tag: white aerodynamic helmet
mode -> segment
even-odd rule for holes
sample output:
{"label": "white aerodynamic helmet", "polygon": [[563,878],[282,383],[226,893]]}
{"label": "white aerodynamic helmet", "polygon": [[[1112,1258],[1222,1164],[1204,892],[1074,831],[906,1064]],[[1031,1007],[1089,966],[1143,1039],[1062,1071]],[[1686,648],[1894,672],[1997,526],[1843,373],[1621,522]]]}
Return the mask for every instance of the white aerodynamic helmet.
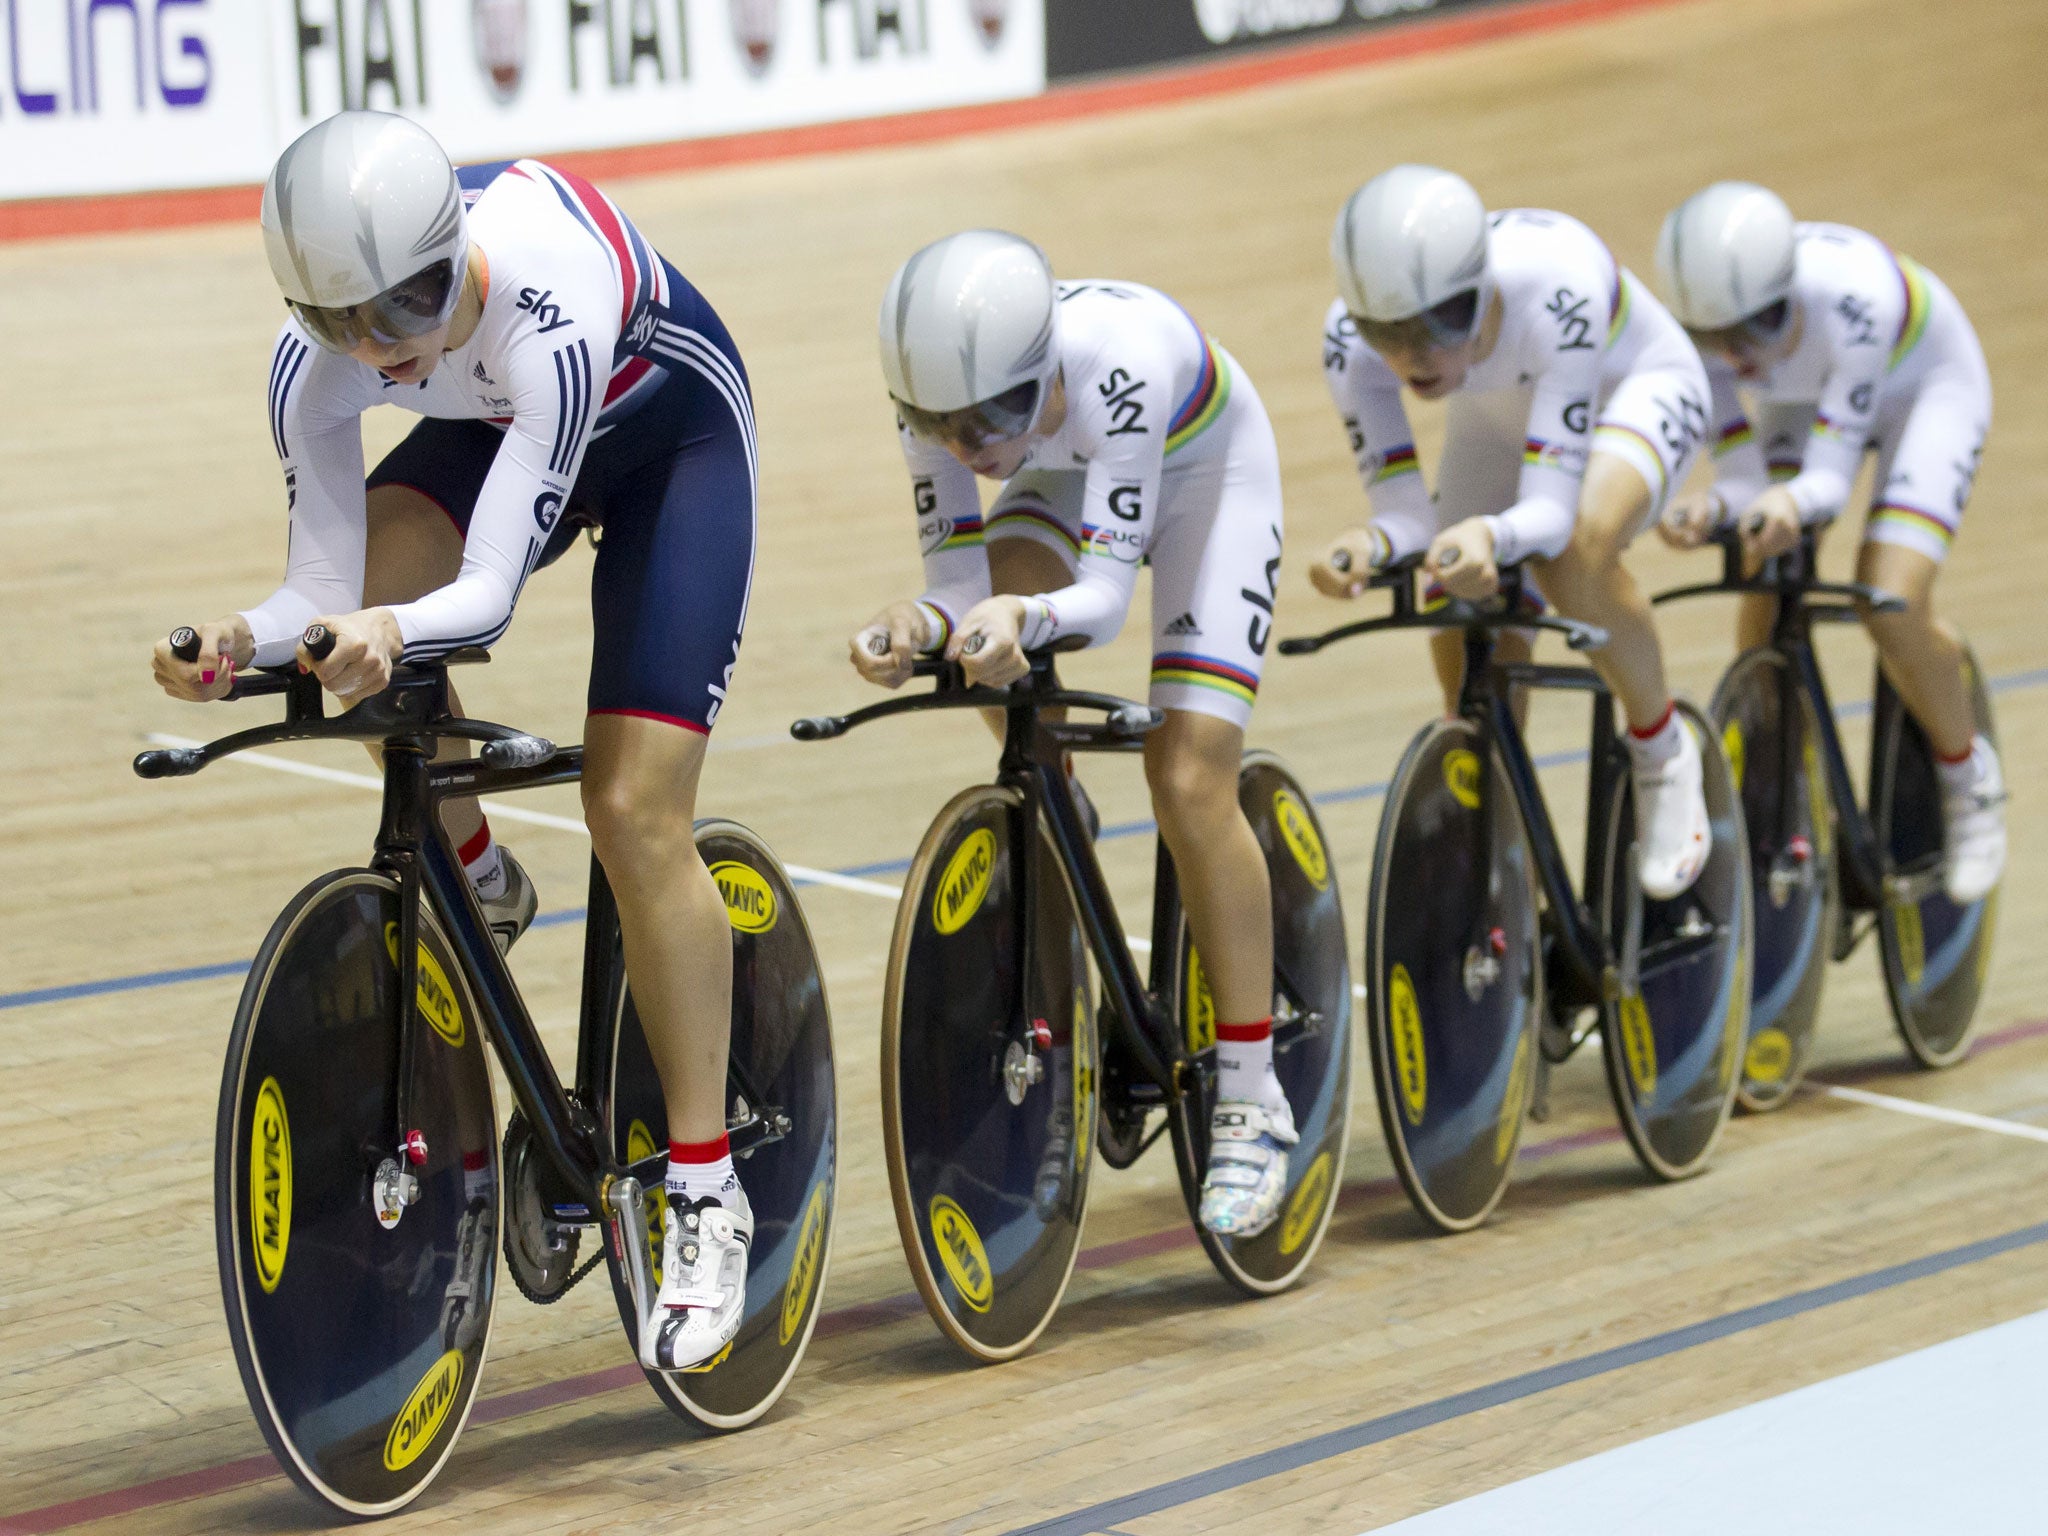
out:
{"label": "white aerodynamic helmet", "polygon": [[1393,322],[1423,321],[1397,329],[1441,346],[1463,340],[1477,323],[1488,270],[1488,221],[1482,201],[1468,183],[1450,172],[1422,165],[1399,165],[1371,179],[1346,202],[1333,230],[1331,252],[1338,290],[1349,312],[1368,335]]}
{"label": "white aerodynamic helmet", "polygon": [[915,253],[893,276],[880,309],[878,338],[882,372],[907,426],[920,436],[975,448],[1021,436],[1036,424],[1060,365],[1057,322],[1058,290],[1046,255],[1028,239],[996,230],[970,230],[941,239]]}
{"label": "white aerodynamic helmet", "polygon": [[1660,281],[1675,316],[1691,331],[1716,331],[1738,326],[1788,299],[1793,287],[1796,256],[1794,221],[1785,203],[1771,191],[1748,182],[1715,182],[1668,214],[1660,233],[1656,256]]}
{"label": "white aerodynamic helmet", "polygon": [[374,111],[347,111],[316,124],[283,151],[265,183],[261,219],[269,265],[288,304],[316,342],[343,353],[364,340],[392,342],[429,333],[450,319],[460,295],[469,247],[461,186],[446,154],[428,131],[404,117]]}

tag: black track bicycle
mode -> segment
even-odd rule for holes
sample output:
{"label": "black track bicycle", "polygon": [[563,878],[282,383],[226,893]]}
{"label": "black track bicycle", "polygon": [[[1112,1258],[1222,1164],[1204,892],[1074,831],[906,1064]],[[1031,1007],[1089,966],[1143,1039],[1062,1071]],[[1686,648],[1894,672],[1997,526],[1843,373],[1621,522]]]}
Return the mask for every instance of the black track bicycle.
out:
{"label": "black track bicycle", "polygon": [[[1997,892],[1964,907],[1948,901],[1942,878],[1943,829],[1940,786],[1934,750],[1879,666],[1876,670],[1867,805],[1859,803],[1812,638],[1816,623],[1858,621],[1860,608],[1897,612],[1904,600],[1866,585],[1819,580],[1816,533],[1808,530],[1797,548],[1744,577],[1740,541],[1732,531],[1719,535],[1725,569],[1719,581],[1674,589],[1655,598],[1656,603],[1706,594],[1763,594],[1776,600],[1770,640],[1738,656],[1717,686],[1711,710],[1739,784],[1749,836],[1757,928],[1750,1029],[1740,1093],[1745,1108],[1765,1111],[1789,1100],[1814,1049],[1827,960],[1842,960],[1875,928],[1889,1008],[1912,1059],[1928,1069],[1951,1065],[1966,1055],[1991,954]],[[1965,669],[1977,732],[1997,740],[1990,700],[1974,658],[1965,646]]]}
{"label": "black track bicycle", "polygon": [[[1497,661],[1494,638],[1505,628],[1556,632],[1576,651],[1605,644],[1604,631],[1524,607],[1519,570],[1503,571],[1501,593],[1483,603],[1417,601],[1418,555],[1379,572],[1370,585],[1391,592],[1391,613],[1279,643],[1282,655],[1306,655],[1347,637],[1393,630],[1462,630],[1465,671],[1456,715],[1428,724],[1410,742],[1386,794],[1375,853],[1365,941],[1368,1029],[1383,1126],[1398,1176],[1417,1209],[1441,1230],[1462,1231],[1483,1223],[1504,1193],[1525,1122],[1548,1072],[1597,1028],[1618,1118],[1640,1161],[1659,1179],[1680,1179],[1704,1169],[1731,1108],[1747,1012],[1751,925],[1746,845],[1734,783],[1716,735],[1687,703],[1677,706],[1701,745],[1714,846],[1696,884],[1669,902],[1647,898],[1639,887],[1630,768],[1609,692],[1591,668]],[[1584,898],[1575,892],[1511,699],[1519,688],[1574,689],[1592,695]]]}
{"label": "black track bicycle", "polygon": [[[795,721],[798,740],[829,739],[881,717],[932,709],[1000,709],[1007,721],[996,781],[964,790],[942,809],[922,840],[903,888],[889,957],[881,1054],[885,1150],[899,1232],[917,1288],[942,1332],[977,1361],[1006,1360],[1029,1348],[1057,1310],[1079,1251],[1091,1161],[1126,1168],[1166,1130],[1191,1218],[1198,1212],[1214,1089],[1215,1009],[1179,902],[1176,870],[1163,839],[1157,846],[1148,978],[1142,980],[1063,766],[1066,752],[1137,751],[1163,713],[1113,696],[1062,688],[1050,652],[1037,652],[1026,677],[1004,688],[967,685],[958,665],[919,659],[915,675],[936,678],[935,690],[887,700],[846,715]],[[1325,1234],[1341,1179],[1350,1121],[1350,987],[1334,863],[1308,795],[1275,756],[1254,750],[1243,757],[1238,797],[1265,855],[1273,892],[1275,1064],[1300,1130],[1278,1219],[1258,1236],[1227,1239],[1195,1226],[1211,1261],[1232,1284],[1251,1295],[1277,1293],[1301,1276]],[[1093,724],[1045,718],[1053,710],[1101,711]]]}
{"label": "black track bicycle", "polygon": [[[661,1188],[667,1148],[663,1099],[624,970],[616,907],[600,866],[592,859],[575,1088],[564,1089],[472,893],[437,809],[446,798],[576,782],[583,750],[451,714],[446,664],[398,668],[387,690],[330,719],[314,676],[256,672],[236,681],[231,698],[283,696],[286,719],[197,747],[142,752],[134,768],[145,779],[188,775],[237,752],[287,741],[348,740],[382,744],[383,811],[370,866],[327,872],[299,891],[275,921],[247,977],[227,1047],[216,1132],[216,1243],[229,1331],[251,1409],[280,1464],[308,1494],[348,1516],[386,1515],[417,1497],[443,1466],[473,1405],[491,1329],[498,1245],[522,1294],[552,1303],[604,1259],[629,1340],[659,1286]],[[732,821],[699,821],[696,842],[725,896],[735,946],[728,1133],[757,1220],[742,1326],[728,1350],[694,1374],[645,1373],[661,1401],[695,1426],[735,1429],[763,1415],[788,1385],[818,1317],[831,1236],[837,1155],[836,1099],[827,1007],[814,946],[788,877],[762,840]],[[488,1059],[496,1057],[517,1104],[500,1136]],[[435,764],[435,743],[452,738],[482,743],[477,758]],[[578,1264],[580,1238],[601,1227],[600,1253]],[[180,630],[172,649],[194,660],[198,637]],[[316,625],[305,643],[319,657],[333,638]]]}

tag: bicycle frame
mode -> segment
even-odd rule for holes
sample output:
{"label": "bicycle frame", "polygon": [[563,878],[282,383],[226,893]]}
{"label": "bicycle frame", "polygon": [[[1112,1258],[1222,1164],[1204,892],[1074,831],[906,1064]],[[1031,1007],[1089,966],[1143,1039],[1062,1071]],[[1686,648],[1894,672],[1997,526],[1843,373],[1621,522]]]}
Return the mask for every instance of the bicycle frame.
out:
{"label": "bicycle frame", "polygon": [[1805,529],[1798,549],[1767,561],[1753,577],[1743,574],[1740,538],[1730,532],[1715,536],[1723,554],[1723,573],[1720,581],[1685,586],[1654,596],[1654,604],[1707,594],[1753,594],[1773,597],[1776,606],[1769,646],[1789,664],[1794,686],[1814,707],[1823,770],[1836,814],[1839,884],[1844,902],[1854,911],[1869,912],[1883,907],[1888,897],[1888,865],[1855,790],[1827,686],[1811,639],[1816,622],[1857,622],[1861,606],[1883,613],[1903,609],[1903,599],[1867,584],[1823,582],[1817,578],[1817,533]]}

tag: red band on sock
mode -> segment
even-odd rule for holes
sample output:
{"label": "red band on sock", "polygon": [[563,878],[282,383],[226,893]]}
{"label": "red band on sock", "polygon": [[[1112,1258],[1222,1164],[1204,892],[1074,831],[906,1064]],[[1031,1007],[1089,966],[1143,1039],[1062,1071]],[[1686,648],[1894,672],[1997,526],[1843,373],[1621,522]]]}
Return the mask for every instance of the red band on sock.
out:
{"label": "red band on sock", "polygon": [[1663,731],[1671,719],[1675,709],[1675,702],[1667,701],[1666,708],[1654,723],[1646,727],[1639,728],[1631,726],[1628,732],[1636,740],[1648,740]]}
{"label": "red band on sock", "polygon": [[465,866],[473,864],[487,852],[491,843],[491,832],[487,819],[474,835],[458,849],[458,857]]}
{"label": "red band on sock", "polygon": [[1970,761],[1974,754],[1974,743],[1958,754],[1951,756],[1937,752],[1938,759],[1942,764],[1952,767],[1958,767]]}
{"label": "red band on sock", "polygon": [[1218,1042],[1243,1043],[1255,1043],[1271,1038],[1272,1020],[1268,1017],[1248,1024],[1228,1024],[1219,1022],[1215,1029]]}
{"label": "red band on sock", "polygon": [[464,1152],[462,1161],[465,1172],[473,1173],[482,1171],[488,1165],[488,1153],[483,1150]]}
{"label": "red band on sock", "polygon": [[670,1142],[669,1156],[671,1162],[686,1164],[711,1164],[729,1156],[729,1139],[724,1132],[714,1139],[696,1143]]}

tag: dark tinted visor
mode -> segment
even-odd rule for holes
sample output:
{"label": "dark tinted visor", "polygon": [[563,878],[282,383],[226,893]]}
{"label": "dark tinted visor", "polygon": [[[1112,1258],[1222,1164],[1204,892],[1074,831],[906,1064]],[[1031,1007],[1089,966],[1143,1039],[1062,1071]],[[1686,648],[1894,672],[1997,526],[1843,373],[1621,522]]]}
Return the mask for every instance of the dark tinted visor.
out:
{"label": "dark tinted visor", "polygon": [[429,333],[445,322],[454,307],[456,280],[454,261],[446,258],[368,300],[352,306],[325,308],[287,300],[288,306],[315,341],[329,350],[346,353],[367,340],[388,346]]}
{"label": "dark tinted visor", "polygon": [[1789,321],[1789,301],[1782,299],[1729,326],[1711,329],[1688,329],[1689,336],[1701,351],[1727,355],[1756,351],[1767,347],[1779,339]]}
{"label": "dark tinted visor", "polygon": [[956,445],[971,452],[991,445],[1010,441],[1026,433],[1036,418],[1041,388],[1035,381],[1016,386],[992,398],[960,409],[940,412],[921,409],[897,399],[896,405],[905,426],[914,436],[942,445]]}
{"label": "dark tinted visor", "polygon": [[1450,348],[1461,344],[1471,337],[1479,317],[1479,292],[1476,288],[1463,291],[1414,316],[1390,321],[1377,321],[1356,316],[1352,317],[1367,345],[1381,353]]}

